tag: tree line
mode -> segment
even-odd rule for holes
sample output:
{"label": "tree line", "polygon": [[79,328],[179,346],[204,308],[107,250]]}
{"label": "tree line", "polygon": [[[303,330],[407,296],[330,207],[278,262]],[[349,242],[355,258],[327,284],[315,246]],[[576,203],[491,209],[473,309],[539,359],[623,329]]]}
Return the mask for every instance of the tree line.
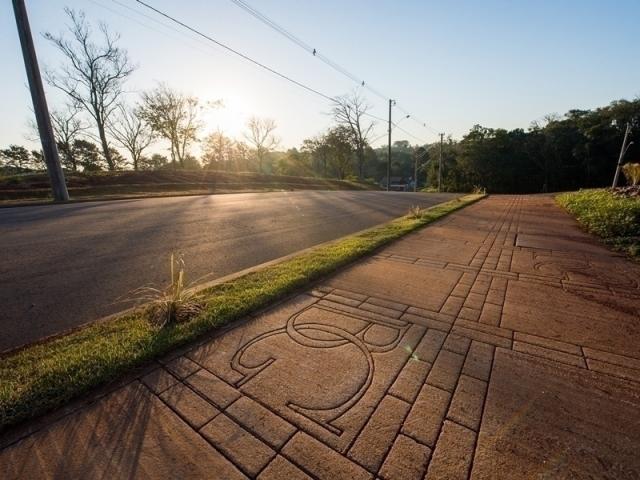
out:
{"label": "tree line", "polygon": [[[332,125],[322,134],[304,140],[300,147],[280,152],[276,121],[266,118],[249,118],[242,139],[231,138],[219,130],[202,136],[204,125],[200,119],[203,109],[223,107],[222,102],[204,102],[161,83],[141,93],[134,102],[125,92],[124,84],[136,68],[119,44],[120,38],[101,23],[95,31],[82,12],[66,9],[70,22],[66,34],[43,34],[62,54],[64,61],[57,69],[45,71],[48,83],[64,93],[69,102],[50,113],[63,168],[70,172],[126,169],[142,170],[198,168],[365,180],[386,183],[387,147],[372,148],[374,123],[368,115],[370,107],[359,91],[336,98],[331,106]],[[459,140],[448,137],[445,142],[419,145],[403,140],[392,143],[391,176],[413,182],[417,172],[418,187],[437,188],[438,168],[442,165],[442,189],[446,191],[468,191],[478,186],[495,193],[556,191],[610,185],[627,121],[633,123],[632,144],[626,159],[638,162],[640,150],[640,98],[632,101],[621,100],[593,110],[571,110],[562,116],[550,115],[524,129],[506,130],[475,126]],[[44,169],[42,154],[14,144],[0,151],[0,166],[6,172]],[[158,141],[167,148],[167,155],[150,153]],[[198,159],[191,152],[195,143],[199,143],[201,153]]]}
{"label": "tree line", "polygon": [[[465,191],[479,185],[491,192],[501,193],[520,192],[524,193],[572,190],[582,188],[611,186],[627,123],[632,124],[631,138],[632,144],[625,156],[625,163],[640,161],[640,99],[615,101],[607,106],[590,110],[571,110],[562,116],[550,114],[540,122],[534,122],[528,130],[520,129],[509,130],[488,128],[476,125],[459,142],[449,138],[443,145],[443,163],[442,180],[445,191]],[[433,161],[427,168],[428,184],[433,187],[437,184],[437,165]],[[428,149],[429,159],[439,157],[439,145],[430,145]]]}

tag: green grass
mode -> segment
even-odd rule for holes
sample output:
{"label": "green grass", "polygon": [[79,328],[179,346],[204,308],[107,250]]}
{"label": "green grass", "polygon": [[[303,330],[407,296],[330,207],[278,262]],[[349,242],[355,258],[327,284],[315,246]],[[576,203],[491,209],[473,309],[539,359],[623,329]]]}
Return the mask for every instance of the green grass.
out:
{"label": "green grass", "polygon": [[626,198],[615,196],[609,190],[598,189],[596,190],[582,190],[558,195],[555,200],[569,212],[574,215],[583,228],[589,232],[599,236],[608,244],[617,250],[622,251],[635,258],[640,258],[640,198]]}
{"label": "green grass", "polygon": [[173,324],[160,329],[153,326],[145,317],[146,312],[140,311],[120,317],[112,321],[94,324],[68,335],[26,348],[0,360],[0,429],[46,412],[99,385],[114,379],[128,370],[186,343],[219,326],[240,318],[281,298],[396,239],[480,199],[483,195],[469,195],[423,210],[420,218],[406,216],[304,253],[290,259],[201,291],[204,307],[203,312],[187,323]]}

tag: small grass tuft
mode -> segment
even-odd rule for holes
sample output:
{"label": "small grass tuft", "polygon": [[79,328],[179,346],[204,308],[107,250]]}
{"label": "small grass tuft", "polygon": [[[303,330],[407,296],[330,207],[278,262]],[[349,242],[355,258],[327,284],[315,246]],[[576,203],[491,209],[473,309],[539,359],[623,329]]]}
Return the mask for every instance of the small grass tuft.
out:
{"label": "small grass tuft", "polygon": [[415,219],[419,219],[421,218],[423,213],[423,209],[419,206],[415,205],[410,207],[408,215],[411,218]]}
{"label": "small grass tuft", "polygon": [[136,302],[145,302],[146,317],[152,325],[161,328],[169,324],[186,322],[201,312],[203,307],[199,301],[195,290],[185,284],[185,263],[182,256],[172,253],[170,257],[170,284],[165,290],[148,286],[142,287],[133,291],[132,295]]}

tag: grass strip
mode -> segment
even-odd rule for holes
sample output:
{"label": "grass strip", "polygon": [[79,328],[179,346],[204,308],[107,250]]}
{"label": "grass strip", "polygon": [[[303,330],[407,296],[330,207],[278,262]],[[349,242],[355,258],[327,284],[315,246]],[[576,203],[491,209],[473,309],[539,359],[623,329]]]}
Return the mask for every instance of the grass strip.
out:
{"label": "grass strip", "polygon": [[202,313],[187,323],[170,325],[161,329],[154,327],[147,320],[143,310],[122,316],[111,321],[93,324],[67,335],[28,347],[0,359],[0,431],[7,427],[60,406],[77,396],[99,385],[114,379],[128,370],[194,340],[204,333],[260,309],[351,262],[373,252],[378,248],[478,200],[485,195],[468,195],[421,211],[420,215],[406,216],[311,250],[292,258],[204,290],[200,294],[204,300],[205,307]]}
{"label": "grass strip", "polygon": [[602,238],[604,242],[616,250],[621,251],[636,259],[640,259],[640,199],[636,197],[626,197],[617,196],[607,189],[590,189],[556,195],[556,202],[574,216],[585,230]]}

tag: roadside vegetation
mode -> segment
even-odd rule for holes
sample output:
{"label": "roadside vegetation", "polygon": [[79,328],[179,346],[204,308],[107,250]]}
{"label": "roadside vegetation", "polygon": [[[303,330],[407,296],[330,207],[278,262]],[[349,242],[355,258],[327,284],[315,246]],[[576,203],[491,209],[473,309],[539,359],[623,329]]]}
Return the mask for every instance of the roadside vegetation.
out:
{"label": "roadside vegetation", "polygon": [[640,260],[640,196],[636,193],[629,193],[629,188],[616,190],[604,189],[582,190],[559,195],[555,198],[559,204],[576,217],[585,230],[602,238],[606,244],[635,258]]}
{"label": "roadside vegetation", "polygon": [[[158,322],[156,306],[171,302],[171,298],[162,295],[153,298],[154,304],[110,321],[96,323],[64,336],[30,346],[0,358],[0,430],[59,406],[94,387],[114,379],[131,369],[196,339],[204,333],[238,319],[304,287],[343,266],[374,251],[384,245],[480,199],[483,195],[468,195],[430,208],[412,212],[412,214],[317,248],[293,258],[198,292],[197,301],[198,310],[188,322]],[[173,272],[175,290],[169,293],[180,303],[193,298],[185,295]]]}
{"label": "roadside vegetation", "polygon": [[[67,184],[71,200],[84,200],[165,195],[178,195],[289,190],[359,190],[380,189],[375,184],[351,180],[340,180],[315,177],[302,177],[262,174],[247,172],[243,173],[215,171],[162,170],[164,171],[130,171],[87,173],[80,172],[67,175]],[[35,200],[51,200],[51,191],[47,175],[43,173],[32,173],[4,177],[0,177],[0,201],[7,204]]]}

